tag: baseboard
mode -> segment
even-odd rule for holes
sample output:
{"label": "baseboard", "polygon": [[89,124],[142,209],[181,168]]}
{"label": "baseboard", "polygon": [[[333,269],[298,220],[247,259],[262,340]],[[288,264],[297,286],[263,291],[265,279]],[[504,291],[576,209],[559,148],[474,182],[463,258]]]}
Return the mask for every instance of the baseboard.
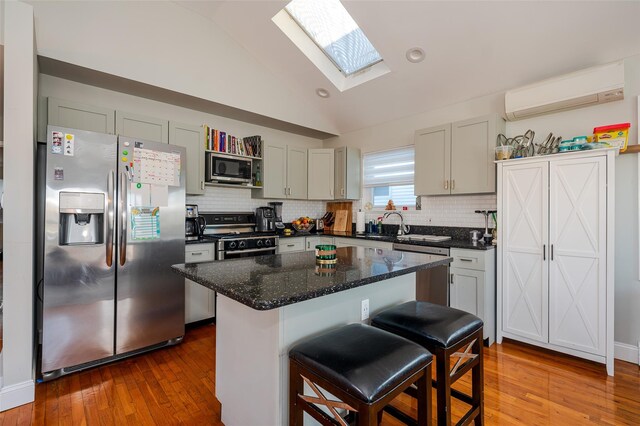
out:
{"label": "baseboard", "polygon": [[614,345],[614,358],[625,361],[635,364],[639,364],[639,350],[637,346],[630,345],[625,343],[615,342]]}
{"label": "baseboard", "polygon": [[31,380],[4,387],[0,391],[0,411],[4,411],[21,405],[33,402],[35,398],[35,383],[32,379]]}

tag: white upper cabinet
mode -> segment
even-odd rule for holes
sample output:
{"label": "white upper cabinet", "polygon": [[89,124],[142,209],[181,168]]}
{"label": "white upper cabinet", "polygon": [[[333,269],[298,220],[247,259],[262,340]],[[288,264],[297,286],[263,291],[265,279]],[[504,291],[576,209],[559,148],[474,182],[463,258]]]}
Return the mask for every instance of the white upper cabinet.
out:
{"label": "white upper cabinet", "polygon": [[186,194],[199,195],[204,194],[204,130],[202,126],[191,125],[173,122],[170,122],[170,135],[169,140],[171,144],[184,147],[186,148]]}
{"label": "white upper cabinet", "polygon": [[334,149],[308,149],[308,200],[332,200],[334,197]]}
{"label": "white upper cabinet", "polygon": [[123,136],[164,143],[168,143],[168,120],[164,120],[152,117],[148,117],[131,113],[120,111],[116,111],[116,133]]}
{"label": "white upper cabinet", "polygon": [[359,149],[348,147],[341,147],[334,150],[335,154],[334,195],[333,199],[340,200],[357,200],[361,198],[361,154]]}
{"label": "white upper cabinet", "polygon": [[283,145],[267,142],[263,142],[263,155],[262,172],[263,187],[252,191],[253,196],[259,198],[298,199],[307,199],[307,149],[293,146]]}
{"label": "white upper cabinet", "polygon": [[415,136],[415,175],[414,190],[416,195],[437,195],[450,194],[449,184],[451,160],[451,123],[446,125],[423,129],[416,131]]}
{"label": "white upper cabinet", "polygon": [[494,152],[497,134],[505,132],[505,122],[497,113],[489,115],[420,130],[416,131],[415,136],[416,161],[415,188],[416,195],[474,194],[495,192],[495,177]]}
{"label": "white upper cabinet", "polygon": [[115,126],[115,110],[111,109],[93,106],[71,101],[49,97],[47,100],[47,111],[45,129],[47,124],[81,130],[110,134],[114,134]]}

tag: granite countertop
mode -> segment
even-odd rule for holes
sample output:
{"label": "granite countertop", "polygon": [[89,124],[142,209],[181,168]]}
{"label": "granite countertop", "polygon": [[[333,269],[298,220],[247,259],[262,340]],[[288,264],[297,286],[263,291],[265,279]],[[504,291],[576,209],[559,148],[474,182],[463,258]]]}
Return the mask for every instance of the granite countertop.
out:
{"label": "granite countertop", "polygon": [[487,245],[480,243],[475,244],[468,240],[458,239],[454,237],[450,240],[439,242],[407,241],[398,240],[397,235],[393,234],[369,234],[361,235],[353,233],[339,232],[330,232],[318,233],[298,233],[291,236],[278,236],[282,239],[310,236],[324,236],[350,238],[362,239],[366,240],[405,244],[433,247],[470,249],[477,250],[490,250],[496,248],[492,244]]}
{"label": "granite countertop", "polygon": [[338,292],[426,269],[451,263],[451,257],[359,247],[346,247],[337,249],[338,262],[333,273],[325,266],[316,266],[315,252],[290,253],[252,257],[213,262],[172,265],[175,272],[238,302],[257,310],[268,310]]}

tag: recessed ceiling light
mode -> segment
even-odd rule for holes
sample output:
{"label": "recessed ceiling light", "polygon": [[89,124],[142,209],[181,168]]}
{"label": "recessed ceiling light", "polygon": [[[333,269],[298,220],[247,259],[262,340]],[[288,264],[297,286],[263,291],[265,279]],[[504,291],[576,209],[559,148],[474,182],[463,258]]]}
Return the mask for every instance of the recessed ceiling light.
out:
{"label": "recessed ceiling light", "polygon": [[322,88],[318,88],[316,91],[316,93],[319,97],[324,98],[326,98],[330,97],[330,94],[328,90]]}
{"label": "recessed ceiling light", "polygon": [[407,60],[413,63],[417,63],[423,61],[425,57],[425,53],[423,49],[418,47],[415,47],[410,49],[406,52],[406,56]]}

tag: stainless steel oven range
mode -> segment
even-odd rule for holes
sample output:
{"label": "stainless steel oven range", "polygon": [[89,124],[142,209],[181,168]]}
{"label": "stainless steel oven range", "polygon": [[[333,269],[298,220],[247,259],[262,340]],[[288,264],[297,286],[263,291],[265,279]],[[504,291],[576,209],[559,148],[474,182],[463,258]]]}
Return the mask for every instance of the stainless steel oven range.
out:
{"label": "stainless steel oven range", "polygon": [[216,251],[216,260],[221,260],[264,255],[276,254],[278,243],[278,236],[274,233],[256,232],[255,214],[253,212],[241,213],[211,212],[213,213],[200,213],[200,215],[205,217],[207,224],[204,233],[205,238],[215,243]]}

